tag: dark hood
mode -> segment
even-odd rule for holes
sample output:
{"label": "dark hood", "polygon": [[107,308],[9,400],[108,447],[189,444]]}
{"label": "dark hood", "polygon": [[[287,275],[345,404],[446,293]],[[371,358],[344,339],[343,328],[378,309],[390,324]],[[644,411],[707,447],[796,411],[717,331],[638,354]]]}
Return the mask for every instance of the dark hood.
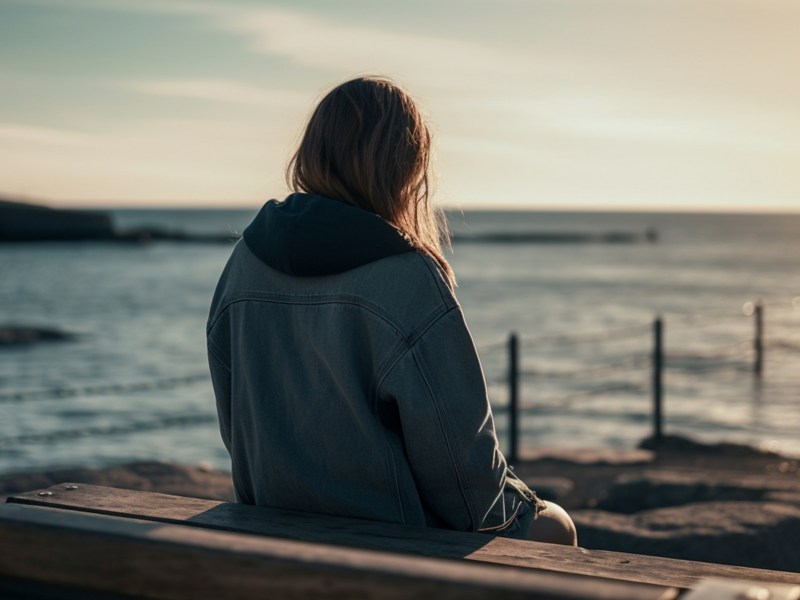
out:
{"label": "dark hood", "polygon": [[304,193],[293,193],[282,202],[270,200],[262,208],[253,221],[243,232],[244,242],[252,253],[269,266],[290,275],[301,276],[329,275],[346,271],[386,257],[415,250],[410,243],[391,225],[378,215],[333,199]]}

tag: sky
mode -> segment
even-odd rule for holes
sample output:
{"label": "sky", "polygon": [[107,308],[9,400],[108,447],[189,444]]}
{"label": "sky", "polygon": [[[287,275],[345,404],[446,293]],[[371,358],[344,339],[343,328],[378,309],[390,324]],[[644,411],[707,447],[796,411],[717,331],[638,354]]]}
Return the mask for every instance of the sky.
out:
{"label": "sky", "polygon": [[800,2],[794,0],[373,0],[218,1],[194,0],[0,0],[0,197],[35,199],[62,206],[190,206],[253,207],[287,192],[282,172],[316,101],[334,85],[361,73],[390,76],[419,101],[435,135],[435,201],[443,206],[461,208],[800,211]]}

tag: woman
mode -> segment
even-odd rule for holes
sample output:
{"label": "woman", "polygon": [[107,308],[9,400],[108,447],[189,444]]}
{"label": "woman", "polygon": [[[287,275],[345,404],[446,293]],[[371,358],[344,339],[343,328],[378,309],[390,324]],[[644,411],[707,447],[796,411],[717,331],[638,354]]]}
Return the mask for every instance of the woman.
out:
{"label": "woman", "polygon": [[335,87],[317,106],[286,174],[294,193],[281,202],[269,201],[243,233],[221,277],[212,305],[207,330],[208,353],[223,440],[231,456],[235,493],[239,502],[288,509],[575,544],[575,526],[560,507],[540,501],[507,467],[496,438],[481,366],[454,292],[454,275],[439,246],[444,229],[427,201],[430,134],[412,99],[387,79],[363,77]]}

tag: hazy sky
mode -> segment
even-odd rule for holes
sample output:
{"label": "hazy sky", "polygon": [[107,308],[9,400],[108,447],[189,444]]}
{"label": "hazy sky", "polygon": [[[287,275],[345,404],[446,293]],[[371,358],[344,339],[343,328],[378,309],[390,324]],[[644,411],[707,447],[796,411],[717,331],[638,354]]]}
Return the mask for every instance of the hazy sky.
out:
{"label": "hazy sky", "polygon": [[402,2],[299,0],[293,2],[172,0],[0,0],[0,194],[47,199],[54,204],[135,205],[254,205],[285,193],[282,170],[315,100],[331,86],[357,74],[386,74],[405,86],[422,103],[436,136],[437,200],[446,206],[531,207],[773,209],[800,210],[800,1],[792,0],[406,0]]}

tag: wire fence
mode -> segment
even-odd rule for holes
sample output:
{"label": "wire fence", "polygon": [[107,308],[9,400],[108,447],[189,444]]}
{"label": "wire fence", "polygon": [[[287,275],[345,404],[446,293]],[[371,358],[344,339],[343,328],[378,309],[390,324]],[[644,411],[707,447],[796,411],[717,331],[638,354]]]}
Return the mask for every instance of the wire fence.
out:
{"label": "wire fence", "polygon": [[[769,332],[775,332],[775,338],[765,335],[765,305],[757,302],[740,314],[698,315],[678,314],[655,318],[654,323],[585,334],[523,337],[511,332],[506,342],[479,347],[480,355],[495,354],[492,364],[499,364],[499,353],[504,352],[507,365],[503,372],[495,372],[486,377],[491,390],[506,387],[507,403],[492,402],[508,413],[509,461],[517,460],[519,455],[521,415],[561,413],[614,420],[634,418],[651,424],[650,437],[657,443],[664,435],[664,406],[670,393],[697,397],[698,388],[708,383],[732,382],[745,391],[754,388],[743,384],[745,376],[758,385],[765,379],[765,362],[767,355],[776,381],[795,386],[800,400],[800,381],[787,374],[787,366],[799,365],[792,371],[800,376],[800,318],[789,319],[780,314],[769,322]],[[596,399],[627,401],[626,413],[616,412],[619,402],[606,410],[599,408]],[[693,422],[691,415],[681,414],[670,421],[670,427]],[[712,423],[697,410],[695,425],[704,427]],[[620,355],[622,340],[635,342]],[[552,355],[568,345],[570,353],[560,352],[554,362]],[[565,362],[579,367],[560,367],[552,363]],[[668,351],[664,339],[667,334],[670,339]],[[670,375],[669,386],[665,382],[666,373]]]}

